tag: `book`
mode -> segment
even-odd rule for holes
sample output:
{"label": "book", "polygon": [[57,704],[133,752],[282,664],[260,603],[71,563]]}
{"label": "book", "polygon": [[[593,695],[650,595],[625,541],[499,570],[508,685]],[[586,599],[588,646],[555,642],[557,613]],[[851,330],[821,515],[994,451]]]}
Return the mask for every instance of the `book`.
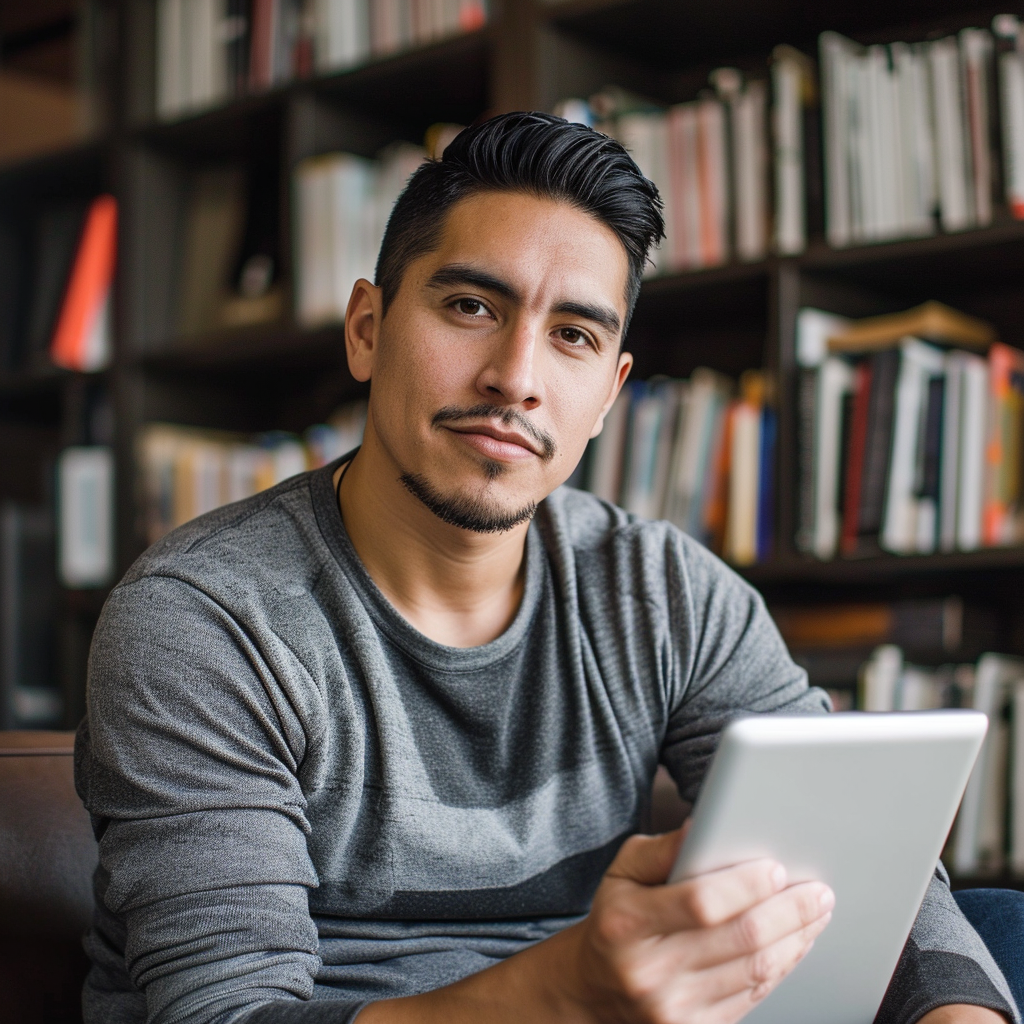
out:
{"label": "book", "polygon": [[306,470],[323,466],[360,445],[366,420],[366,403],[360,400],[341,407],[324,423],[311,426],[302,438],[279,431],[255,436],[223,431],[204,430],[175,424],[149,423],[140,433],[136,441],[146,535],[151,544],[179,525],[230,502],[242,500]]}
{"label": "book", "polygon": [[969,165],[969,138],[965,124],[964,100],[961,79],[959,46],[956,38],[951,37],[931,42],[929,49],[931,88],[934,104],[934,115],[941,224],[946,231],[953,232],[972,227],[975,223],[973,188]]}
{"label": "book", "polygon": [[61,581],[67,588],[78,589],[102,587],[113,579],[114,569],[114,457],[111,447],[95,445],[64,448],[59,457],[57,473],[58,485],[57,505],[58,513],[58,564]]}
{"label": "book", "polygon": [[791,47],[782,44],[774,49],[772,55],[774,175],[776,197],[775,248],[782,255],[800,254],[806,246],[807,234],[805,202],[804,108],[814,91],[814,78],[812,62],[807,56]]}
{"label": "book", "polygon": [[761,484],[762,439],[761,432],[764,397],[764,381],[760,374],[749,371],[741,382],[741,398],[731,405],[729,431],[730,442],[728,494],[724,547],[724,556],[738,566],[756,563],[758,551],[758,501]]}
{"label": "book", "polygon": [[1024,219],[1024,43],[1020,20],[1016,15],[1006,14],[994,17],[992,26],[998,52],[996,57],[998,70],[1000,119],[1003,165],[1004,196],[1011,215],[1018,219]]}
{"label": "book", "polygon": [[1021,470],[1022,452],[1022,433],[1024,429],[1024,352],[997,342],[991,347],[989,355],[988,419],[985,452],[985,476],[983,522],[983,540],[988,545],[1012,544],[1023,538],[1022,503],[1024,499]]}
{"label": "book", "polygon": [[966,353],[954,351],[945,355],[945,386],[943,412],[943,421],[941,427],[941,473],[939,503],[940,515],[938,548],[944,552],[951,552],[957,548],[957,516],[959,505],[960,445],[963,432],[963,398],[966,363],[971,357]]}
{"label": "book", "polygon": [[1011,799],[1010,808],[1010,816],[1009,868],[1016,875],[1024,874],[1024,681],[1019,681],[1012,685],[1010,724],[1010,776],[1009,787]]}
{"label": "book", "polygon": [[900,347],[900,366],[897,384],[891,456],[885,510],[880,539],[883,548],[896,554],[907,554],[919,551],[920,519],[929,515],[927,506],[914,492],[918,448],[923,438],[923,420],[926,407],[930,378],[942,376],[945,367],[941,351],[914,338],[907,338]]}
{"label": "book", "polygon": [[846,555],[856,554],[859,545],[861,496],[868,431],[871,393],[872,365],[870,361],[864,361],[856,367],[854,372],[852,412],[845,469],[845,479],[840,550]]}
{"label": "book", "polygon": [[972,706],[989,717],[989,730],[966,788],[957,820],[953,849],[953,870],[957,875],[967,876],[983,873],[997,873],[1003,868],[1005,836],[1004,831],[1008,749],[1008,724],[1003,713],[1012,687],[1024,678],[1024,660],[995,654],[985,654],[978,660]]}
{"label": "book", "polygon": [[997,338],[995,329],[985,321],[958,311],[933,300],[902,312],[866,318],[849,322],[839,330],[828,337],[828,351],[835,353],[860,353],[899,344],[905,336],[913,336],[934,344],[949,345],[985,352]]}
{"label": "book", "polygon": [[961,400],[962,408],[960,415],[961,430],[956,532],[958,549],[968,551],[979,548],[984,540],[984,527],[986,452],[988,424],[988,399],[989,377],[988,364],[977,356],[962,361],[963,380]]}
{"label": "book", "polygon": [[93,372],[104,369],[112,356],[111,297],[116,260],[118,208],[113,195],[101,195],[94,200],[88,212],[50,346],[50,358],[55,365],[71,370]]}
{"label": "book", "polygon": [[980,227],[992,222],[994,171],[992,156],[992,99],[990,95],[990,82],[994,48],[992,36],[986,29],[966,28],[959,33],[961,57],[962,84],[969,169],[973,205],[974,223]]}
{"label": "book", "polygon": [[900,361],[899,350],[889,349],[870,355],[871,368],[864,456],[859,496],[860,500],[856,524],[856,542],[850,545],[846,553],[851,555],[876,554],[879,550],[879,539],[885,512],[886,489],[889,476],[892,451],[892,434],[896,403],[896,390]]}
{"label": "book", "polygon": [[853,371],[847,362],[831,355],[821,365],[818,375],[815,399],[814,448],[814,524],[812,550],[817,557],[824,560],[832,558],[836,552],[840,534],[840,495],[842,438],[844,398],[851,393],[853,386]]}

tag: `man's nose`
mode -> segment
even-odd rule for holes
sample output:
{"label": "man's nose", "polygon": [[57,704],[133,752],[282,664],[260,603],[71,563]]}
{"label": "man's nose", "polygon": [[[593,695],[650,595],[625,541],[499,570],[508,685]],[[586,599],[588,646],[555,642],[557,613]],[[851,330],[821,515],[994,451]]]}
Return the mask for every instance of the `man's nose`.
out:
{"label": "man's nose", "polygon": [[540,404],[540,391],[536,363],[541,338],[540,329],[529,317],[523,316],[511,321],[507,329],[494,338],[485,363],[477,380],[478,391],[489,401],[532,409]]}

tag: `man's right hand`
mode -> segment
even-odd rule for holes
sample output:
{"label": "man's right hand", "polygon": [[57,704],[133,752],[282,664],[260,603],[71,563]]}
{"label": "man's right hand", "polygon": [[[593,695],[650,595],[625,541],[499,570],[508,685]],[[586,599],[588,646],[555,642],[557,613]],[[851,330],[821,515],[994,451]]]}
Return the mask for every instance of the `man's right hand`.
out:
{"label": "man's right hand", "polygon": [[502,1024],[527,1020],[537,1024],[734,1024],[765,996],[800,962],[829,921],[835,897],[826,885],[812,882],[788,886],[783,866],[770,860],[754,861],[671,885],[665,884],[682,839],[682,830],[659,836],[635,836],[626,841],[599,886],[589,915],[583,921],[495,966],[431,993],[374,1003],[359,1014],[357,1024]]}
{"label": "man's right hand", "polygon": [[634,836],[624,844],[597,891],[590,915],[576,928],[577,970],[571,989],[585,1020],[653,1024],[733,1024],[766,996],[802,959],[829,922],[835,897],[824,883],[806,883],[788,886],[784,867],[770,860],[758,860],[665,886],[682,838],[679,831],[655,837]]}

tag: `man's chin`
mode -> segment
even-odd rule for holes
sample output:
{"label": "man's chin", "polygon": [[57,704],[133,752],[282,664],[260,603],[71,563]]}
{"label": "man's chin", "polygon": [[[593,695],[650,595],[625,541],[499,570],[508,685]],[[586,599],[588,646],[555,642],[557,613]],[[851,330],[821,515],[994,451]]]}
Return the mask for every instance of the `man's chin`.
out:
{"label": "man's chin", "polygon": [[[537,507],[532,501],[525,505],[511,508],[478,498],[455,494],[445,494],[436,489],[420,474],[406,473],[399,478],[404,487],[436,516],[447,524],[476,533],[500,533],[507,532],[533,518]],[[500,463],[496,463],[498,472],[487,474],[490,480],[496,479],[505,469]]]}

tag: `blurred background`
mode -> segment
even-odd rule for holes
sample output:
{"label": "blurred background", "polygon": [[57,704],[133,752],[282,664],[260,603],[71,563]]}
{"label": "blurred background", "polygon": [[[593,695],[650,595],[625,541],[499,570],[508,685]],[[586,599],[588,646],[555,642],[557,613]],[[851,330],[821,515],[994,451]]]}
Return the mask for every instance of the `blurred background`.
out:
{"label": "blurred background", "polygon": [[1017,7],[996,8],[949,0],[870,2],[611,0],[0,0],[0,728],[74,728],[84,714],[87,647],[106,594],[145,547],[190,518],[337,458],[360,442],[368,394],[347,375],[340,326],[352,281],[371,274],[389,210],[411,172],[479,116],[520,108],[555,112],[620,139],[662,191],[669,231],[644,284],[628,343],[637,358],[634,376],[571,481],[644,516],[668,518],[727,559],[763,593],[795,657],[840,708],[887,710],[975,705],[995,723],[955,867],[961,875],[1024,873],[1024,708],[1024,160],[1024,44]]}

